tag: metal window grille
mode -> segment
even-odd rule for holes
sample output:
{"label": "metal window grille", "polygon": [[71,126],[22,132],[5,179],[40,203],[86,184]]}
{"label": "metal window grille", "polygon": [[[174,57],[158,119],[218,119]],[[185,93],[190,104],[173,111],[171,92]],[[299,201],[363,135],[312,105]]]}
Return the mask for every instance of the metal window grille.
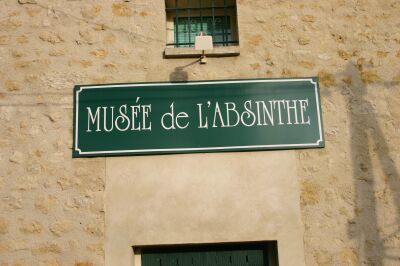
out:
{"label": "metal window grille", "polygon": [[239,44],[233,28],[236,23],[236,4],[228,4],[228,0],[172,0],[173,3],[166,7],[167,16],[173,17],[174,31],[174,43],[167,43],[167,46],[180,47],[193,47],[195,38],[201,31],[213,37],[214,46],[225,46]]}

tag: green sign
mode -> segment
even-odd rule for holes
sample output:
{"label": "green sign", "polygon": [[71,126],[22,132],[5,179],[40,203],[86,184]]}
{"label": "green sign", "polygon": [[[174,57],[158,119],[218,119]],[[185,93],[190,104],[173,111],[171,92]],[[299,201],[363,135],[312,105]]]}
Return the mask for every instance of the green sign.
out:
{"label": "green sign", "polygon": [[83,157],[121,155],[208,152],[283,149],[324,147],[324,142],[318,83],[317,78],[294,78],[292,79],[266,79],[211,81],[199,81],[179,83],[166,82],[98,85],[79,85],[74,87],[74,138],[73,157]]}

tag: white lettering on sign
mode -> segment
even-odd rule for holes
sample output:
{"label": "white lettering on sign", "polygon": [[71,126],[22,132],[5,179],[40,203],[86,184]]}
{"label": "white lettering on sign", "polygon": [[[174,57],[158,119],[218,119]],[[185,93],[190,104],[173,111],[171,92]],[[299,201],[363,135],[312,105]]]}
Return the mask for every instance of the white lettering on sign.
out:
{"label": "white lettering on sign", "polygon": [[[209,101],[205,104],[201,103],[197,103],[198,115],[198,128],[204,129],[208,129],[210,126],[214,128],[221,127],[233,127],[240,126],[250,127],[254,126],[297,125],[310,125],[310,118],[308,114],[308,99],[303,99],[301,100],[280,100],[258,101],[248,100],[244,102],[241,108],[238,108],[237,104],[232,102],[226,102],[222,105],[217,101],[213,103]],[[209,125],[209,117],[212,117],[212,124]]]}
{"label": "white lettering on sign", "polygon": [[99,119],[100,107],[96,108],[96,111],[94,117],[92,111],[90,107],[87,107],[88,115],[88,125],[87,132],[91,132],[90,125],[90,123],[95,124],[93,123],[97,123],[97,126],[96,131],[101,131],[100,128],[100,123]]}
{"label": "white lettering on sign", "polygon": [[[220,128],[232,128],[240,126],[246,127],[261,126],[304,125],[311,125],[310,118],[308,113],[309,99],[286,100],[288,99],[268,100],[269,101],[255,100],[246,100],[240,104],[233,102],[228,102],[208,101],[204,103],[197,103],[197,128],[201,129]],[[87,113],[87,128],[86,132],[107,132],[118,131],[122,132],[127,131],[152,131],[151,115],[152,111],[152,104],[140,104],[140,97],[137,97],[135,104],[125,104],[118,106],[110,106],[86,107]],[[165,130],[182,130],[188,128],[191,124],[191,114],[195,116],[196,112],[195,107],[187,112],[180,110],[179,113],[176,109],[176,103],[172,102],[166,112],[160,114],[161,127]]]}
{"label": "white lettering on sign", "polygon": [[[227,123],[227,127],[234,127],[238,125],[240,121],[240,118],[239,113],[236,109],[236,104],[232,102],[227,102],[226,104],[225,102],[226,109]],[[230,116],[231,118],[231,113],[233,113],[235,117],[235,122],[234,122],[231,124]]]}
{"label": "white lettering on sign", "polygon": [[189,122],[181,125],[180,123],[185,123],[184,121],[179,121],[183,118],[187,118],[189,117],[187,113],[183,112],[178,113],[176,117],[175,116],[174,104],[173,102],[170,106],[171,111],[166,113],[161,117],[161,121],[162,127],[166,130],[177,129],[175,128],[183,129],[187,128],[189,124]]}
{"label": "white lettering on sign", "polygon": [[103,106],[94,108],[86,107],[88,116],[88,126],[86,132],[92,132],[94,126],[96,132],[102,132],[100,131],[111,132],[115,129],[122,132],[127,130],[136,131],[147,130],[151,131],[152,125],[150,120],[151,108],[151,104],[147,105],[143,104],[138,104],[140,97],[136,98],[136,105],[129,105],[125,104],[118,107],[118,113],[114,112],[115,106]]}

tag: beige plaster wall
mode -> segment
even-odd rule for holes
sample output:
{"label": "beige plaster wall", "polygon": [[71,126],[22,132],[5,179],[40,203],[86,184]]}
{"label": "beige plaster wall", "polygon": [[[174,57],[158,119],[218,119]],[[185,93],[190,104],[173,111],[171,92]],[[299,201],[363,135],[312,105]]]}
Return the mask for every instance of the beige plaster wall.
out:
{"label": "beige plaster wall", "polygon": [[0,0],[0,265],[104,265],[104,194],[106,179],[106,162],[105,158],[89,159],[72,159],[72,88],[74,84],[174,80],[186,77],[190,80],[319,75],[321,81],[322,107],[327,144],[325,149],[296,151],[296,175],[300,184],[301,215],[304,226],[305,265],[398,265],[400,250],[399,222],[400,218],[400,86],[400,15],[400,3],[396,0],[343,0],[319,1],[237,0],[241,53],[239,57],[209,58],[207,65],[191,64],[195,59],[162,59],[165,42],[165,16],[163,0],[90,0],[86,1],[46,0]]}
{"label": "beige plaster wall", "polygon": [[106,230],[105,253],[106,265],[133,266],[133,257],[132,246],[162,244],[201,243],[267,240],[278,240],[279,257],[281,265],[304,265],[303,244],[303,229],[300,218],[299,189],[298,179],[296,175],[296,159],[294,151],[281,151],[279,152],[252,152],[155,156],[112,158],[107,158],[106,187]]}

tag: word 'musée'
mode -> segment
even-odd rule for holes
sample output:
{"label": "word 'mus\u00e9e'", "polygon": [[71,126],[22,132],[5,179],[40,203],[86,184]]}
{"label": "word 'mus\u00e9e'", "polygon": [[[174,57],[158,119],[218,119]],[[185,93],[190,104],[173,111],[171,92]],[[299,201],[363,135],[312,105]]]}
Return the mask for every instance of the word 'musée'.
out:
{"label": "word 'mus\u00e9e'", "polygon": [[116,112],[116,106],[99,106],[94,110],[90,107],[86,107],[88,116],[87,127],[86,132],[92,132],[92,126],[95,126],[95,132],[103,131],[110,132],[114,130],[114,126],[117,131],[125,131],[129,130],[134,131],[148,130],[151,131],[152,124],[149,118],[151,111],[151,104],[148,105],[144,104],[137,104],[140,98],[139,96],[136,100],[136,105],[129,105],[125,104],[118,107]]}

